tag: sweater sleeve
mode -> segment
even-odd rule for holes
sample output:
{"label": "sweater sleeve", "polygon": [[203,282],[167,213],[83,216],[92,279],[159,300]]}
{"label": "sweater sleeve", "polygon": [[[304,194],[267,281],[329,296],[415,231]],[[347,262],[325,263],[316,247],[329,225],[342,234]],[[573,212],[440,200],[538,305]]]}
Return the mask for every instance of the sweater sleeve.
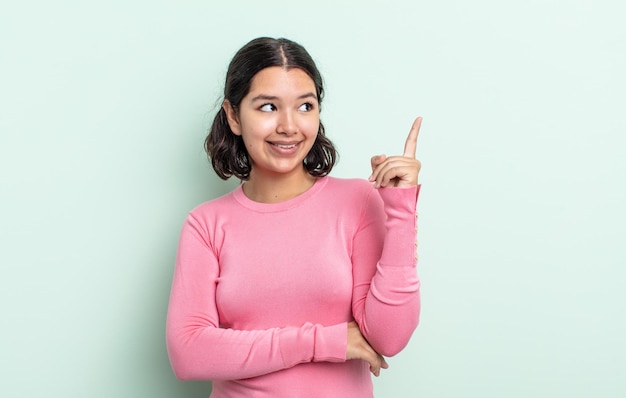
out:
{"label": "sweater sleeve", "polygon": [[345,362],[347,327],[345,323],[331,326],[307,323],[299,327],[274,328],[265,330],[237,330],[221,328],[216,303],[216,288],[219,275],[219,264],[203,226],[191,214],[185,221],[181,234],[170,296],[166,327],[167,348],[173,370],[179,379],[214,380],[229,380],[253,377],[292,367],[300,363],[318,361]]}
{"label": "sweater sleeve", "polygon": [[420,309],[420,282],[416,271],[417,223],[416,205],[419,187],[409,188],[382,188],[371,191],[362,218],[360,227],[355,236],[352,256],[354,285],[353,290],[353,315],[360,327],[361,331],[373,348],[382,355],[393,356],[405,347],[418,324]]}

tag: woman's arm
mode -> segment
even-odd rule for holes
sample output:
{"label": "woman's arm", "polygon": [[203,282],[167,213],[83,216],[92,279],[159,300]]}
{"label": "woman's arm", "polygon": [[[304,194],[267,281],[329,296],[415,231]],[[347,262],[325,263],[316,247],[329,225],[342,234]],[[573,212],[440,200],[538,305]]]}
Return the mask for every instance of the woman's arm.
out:
{"label": "woman's arm", "polygon": [[420,285],[416,270],[417,223],[416,204],[419,190],[418,177],[421,164],[415,157],[418,137],[422,119],[418,117],[414,122],[405,143],[403,155],[388,157],[384,155],[374,156],[371,161],[372,173],[369,179],[374,185],[379,195],[370,193],[360,228],[354,240],[353,269],[354,274],[353,313],[363,333],[375,350],[384,355],[395,355],[406,345],[419,320],[420,302],[419,289]]}
{"label": "woman's arm", "polygon": [[208,234],[191,214],[185,222],[181,233],[169,305],[166,329],[167,347],[173,370],[178,378],[203,380],[238,379],[258,376],[294,366],[300,363],[319,361],[343,362],[346,358],[346,337],[348,332],[346,323],[330,326],[307,323],[299,327],[277,328],[265,330],[244,331],[220,328],[219,318],[215,298],[219,266],[216,256],[208,238]]}
{"label": "woman's arm", "polygon": [[420,310],[420,283],[416,268],[416,204],[419,187],[407,188],[383,188],[371,191],[362,219],[361,226],[354,239],[353,262],[353,314],[364,336],[375,350],[385,356],[395,355],[407,344],[418,323]]}

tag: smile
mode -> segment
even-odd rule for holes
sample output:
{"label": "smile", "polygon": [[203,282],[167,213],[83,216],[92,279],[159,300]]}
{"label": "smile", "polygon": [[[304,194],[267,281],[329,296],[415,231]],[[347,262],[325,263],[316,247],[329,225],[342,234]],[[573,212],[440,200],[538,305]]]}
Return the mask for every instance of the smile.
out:
{"label": "smile", "polygon": [[270,144],[279,148],[284,149],[290,149],[294,148],[299,144],[297,143],[287,144],[283,144],[273,143],[270,142]]}

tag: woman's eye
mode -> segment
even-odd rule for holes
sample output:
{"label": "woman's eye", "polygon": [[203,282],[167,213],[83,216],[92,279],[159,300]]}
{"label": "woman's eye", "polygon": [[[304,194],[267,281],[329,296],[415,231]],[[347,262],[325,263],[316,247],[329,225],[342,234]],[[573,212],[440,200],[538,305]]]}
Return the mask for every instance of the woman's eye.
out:
{"label": "woman's eye", "polygon": [[268,104],[270,103],[262,105],[259,109],[264,112],[271,112],[276,110],[276,107],[272,104]]}
{"label": "woman's eye", "polygon": [[303,104],[299,107],[300,112],[301,111],[307,112],[312,110],[313,108],[313,104],[308,102]]}

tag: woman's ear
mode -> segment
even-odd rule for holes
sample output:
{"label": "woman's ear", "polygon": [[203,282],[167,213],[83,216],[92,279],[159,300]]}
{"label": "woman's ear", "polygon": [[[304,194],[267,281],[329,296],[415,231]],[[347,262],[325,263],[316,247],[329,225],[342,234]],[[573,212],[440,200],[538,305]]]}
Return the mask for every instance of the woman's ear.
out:
{"label": "woman's ear", "polygon": [[222,107],[225,111],[228,123],[231,130],[235,135],[241,135],[241,128],[237,112],[235,110],[232,105],[228,100],[224,100]]}

